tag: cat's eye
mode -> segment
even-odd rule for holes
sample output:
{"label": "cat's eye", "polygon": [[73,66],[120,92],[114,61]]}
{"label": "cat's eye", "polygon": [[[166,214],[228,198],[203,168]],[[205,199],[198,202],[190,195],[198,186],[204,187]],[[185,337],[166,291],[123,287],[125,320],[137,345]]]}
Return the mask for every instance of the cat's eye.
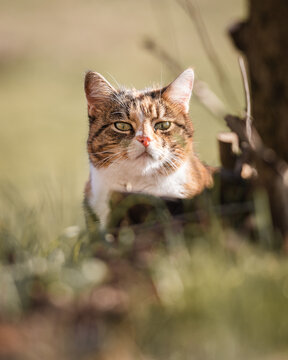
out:
{"label": "cat's eye", "polygon": [[171,126],[171,122],[167,121],[164,121],[156,123],[154,127],[156,131],[157,130],[168,130],[170,127]]}
{"label": "cat's eye", "polygon": [[130,124],[126,122],[115,122],[114,125],[115,126],[117,130],[124,131],[129,131],[133,129],[131,124]]}

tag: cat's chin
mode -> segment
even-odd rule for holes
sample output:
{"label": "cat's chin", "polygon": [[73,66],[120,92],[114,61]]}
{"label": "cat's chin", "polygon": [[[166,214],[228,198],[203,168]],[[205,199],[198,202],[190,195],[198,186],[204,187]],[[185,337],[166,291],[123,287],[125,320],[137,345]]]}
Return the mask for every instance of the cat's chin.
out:
{"label": "cat's chin", "polygon": [[133,162],[133,167],[139,175],[144,176],[149,176],[153,175],[157,173],[161,167],[161,163],[153,158],[152,156],[147,153],[145,153],[140,156],[137,157]]}
{"label": "cat's chin", "polygon": [[152,159],[153,161],[153,156],[147,152],[143,152],[143,153],[139,155],[134,159],[137,160],[141,159],[143,161],[151,160]]}

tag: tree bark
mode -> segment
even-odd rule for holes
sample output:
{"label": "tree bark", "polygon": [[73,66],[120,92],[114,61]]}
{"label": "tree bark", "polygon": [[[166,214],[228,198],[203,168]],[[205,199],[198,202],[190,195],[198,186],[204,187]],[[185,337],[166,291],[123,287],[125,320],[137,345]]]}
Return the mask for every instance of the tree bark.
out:
{"label": "tree bark", "polygon": [[288,168],[288,63],[288,0],[249,0],[249,14],[247,20],[237,24],[231,29],[230,33],[237,48],[243,52],[246,57],[250,76],[252,112],[253,123],[261,138],[261,145],[254,149],[254,158],[259,176],[259,184],[265,187],[269,197],[272,217],[276,229],[280,230],[284,241],[284,247],[288,248],[288,184],[287,180]]}
{"label": "tree bark", "polygon": [[284,0],[249,0],[249,16],[246,21],[236,25],[231,31],[232,37],[237,48],[243,52],[247,59],[250,76],[252,101],[252,112],[254,124],[266,146],[273,149],[281,159],[288,161],[288,1]]}

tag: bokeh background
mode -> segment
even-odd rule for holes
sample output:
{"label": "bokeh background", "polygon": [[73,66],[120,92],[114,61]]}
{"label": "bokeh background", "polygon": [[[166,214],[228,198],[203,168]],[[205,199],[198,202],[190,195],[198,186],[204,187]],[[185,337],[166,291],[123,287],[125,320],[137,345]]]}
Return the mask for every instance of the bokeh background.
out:
{"label": "bokeh background", "polygon": [[[143,43],[147,37],[154,39],[184,67],[193,66],[198,77],[206,81],[213,91],[223,99],[217,79],[191,20],[176,1],[170,0],[104,0],[52,0],[48,1],[26,0],[1,0],[0,25],[0,106],[1,110],[0,127],[0,181],[15,185],[31,202],[40,187],[50,181],[71,188],[80,200],[83,186],[88,174],[88,163],[85,144],[88,128],[83,83],[84,73],[89,69],[101,72],[111,83],[142,88],[155,84],[166,84],[174,78],[164,63],[158,60],[144,48]],[[200,9],[212,42],[218,53],[236,94],[242,99],[242,89],[237,60],[237,55],[227,34],[227,28],[236,20],[245,16],[245,3],[240,0],[200,0]],[[216,136],[218,131],[225,129],[224,122],[215,119],[192,98],[191,113],[195,128],[195,144],[200,157],[213,166],[218,163]],[[231,110],[238,113],[242,110],[240,106]]]}

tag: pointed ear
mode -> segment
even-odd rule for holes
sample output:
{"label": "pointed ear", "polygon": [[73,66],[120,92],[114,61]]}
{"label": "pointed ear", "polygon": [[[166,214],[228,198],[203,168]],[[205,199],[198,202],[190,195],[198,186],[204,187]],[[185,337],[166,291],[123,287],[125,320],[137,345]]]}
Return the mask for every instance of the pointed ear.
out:
{"label": "pointed ear", "polygon": [[97,107],[107,103],[111,95],[116,91],[108,81],[101,75],[95,72],[89,71],[86,73],[84,86],[89,110],[94,104]]}
{"label": "pointed ear", "polygon": [[188,68],[183,72],[170,84],[166,88],[162,95],[163,98],[173,103],[181,105],[185,113],[188,113],[189,109],[189,103],[191,96],[193,87],[194,79],[194,72],[192,68]]}

